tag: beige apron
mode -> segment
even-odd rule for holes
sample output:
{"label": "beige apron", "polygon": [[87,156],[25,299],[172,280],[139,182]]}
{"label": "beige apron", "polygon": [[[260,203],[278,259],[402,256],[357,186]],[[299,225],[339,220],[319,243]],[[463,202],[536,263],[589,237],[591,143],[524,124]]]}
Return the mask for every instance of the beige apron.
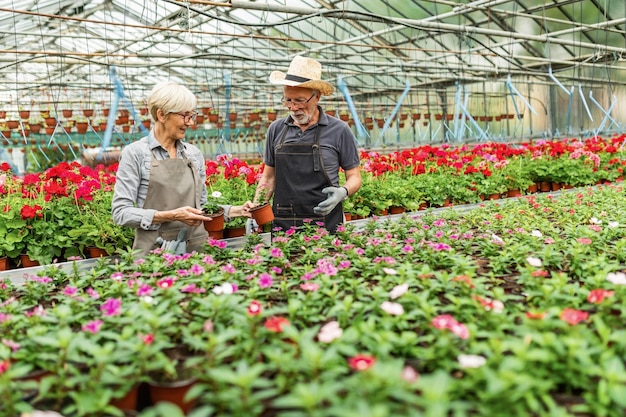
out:
{"label": "beige apron", "polygon": [[[183,151],[182,159],[174,158],[159,160],[152,154],[150,174],[147,193],[143,208],[161,211],[172,210],[186,205],[200,209],[200,198],[203,185],[200,181],[200,177],[196,168]],[[141,228],[136,228],[133,249],[139,256],[144,256],[161,245],[156,245],[156,241],[159,236],[165,240],[176,240],[179,232],[183,228],[187,229],[187,252],[201,251],[208,239],[208,234],[202,225],[194,227],[179,221],[162,223],[158,230],[145,230]]]}

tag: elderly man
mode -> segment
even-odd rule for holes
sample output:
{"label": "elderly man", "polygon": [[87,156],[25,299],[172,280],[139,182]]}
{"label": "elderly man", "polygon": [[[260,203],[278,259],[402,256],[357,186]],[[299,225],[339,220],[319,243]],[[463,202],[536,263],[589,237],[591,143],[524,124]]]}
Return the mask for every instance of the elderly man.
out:
{"label": "elderly man", "polygon": [[[273,227],[285,230],[302,225],[305,218],[315,222],[323,222],[326,229],[334,233],[344,219],[341,203],[361,187],[360,161],[355,139],[348,125],[339,119],[328,116],[318,104],[322,95],[331,95],[334,89],[331,84],[321,79],[322,67],[318,61],[297,55],[292,61],[286,73],[275,71],[270,74],[270,83],[284,86],[282,103],[289,111],[289,115],[272,123],[268,129],[264,155],[265,168],[258,186],[257,201],[262,191],[267,201],[273,194],[273,208],[275,216]],[[339,184],[341,168],[345,173],[345,183]]]}

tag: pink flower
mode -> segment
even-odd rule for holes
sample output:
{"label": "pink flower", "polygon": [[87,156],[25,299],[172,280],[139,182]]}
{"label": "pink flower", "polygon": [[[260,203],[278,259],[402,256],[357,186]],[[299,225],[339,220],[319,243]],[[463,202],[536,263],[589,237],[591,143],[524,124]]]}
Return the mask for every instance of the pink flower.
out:
{"label": "pink flower", "polygon": [[342,330],[339,325],[338,321],[332,321],[322,326],[318,334],[318,340],[323,343],[330,343],[334,340],[342,336]]}
{"label": "pink flower", "polygon": [[454,323],[456,323],[456,320],[450,315],[446,314],[435,317],[431,322],[431,323],[435,328],[440,329],[447,329]]}
{"label": "pink flower", "polygon": [[103,324],[102,320],[96,319],[98,320],[93,320],[88,322],[82,326],[82,331],[85,332],[89,332],[93,334],[94,334],[98,333],[100,329]]}
{"label": "pink flower", "polygon": [[21,345],[19,343],[12,341],[14,340],[4,339],[3,337],[2,342],[3,344],[8,347],[13,351],[11,352],[15,352],[20,349]]}
{"label": "pink flower", "polygon": [[562,311],[560,318],[571,325],[579,324],[578,323],[587,319],[589,315],[588,313],[580,310],[570,309],[572,308],[567,308]]}
{"label": "pink flower", "polygon": [[401,374],[401,378],[405,381],[409,383],[412,383],[417,382],[418,378],[419,380],[419,375],[417,371],[412,367],[407,365],[403,369]]}
{"label": "pink flower", "polygon": [[592,240],[588,238],[578,238],[577,241],[578,243],[585,244],[591,244],[592,242]]}
{"label": "pink flower", "polygon": [[300,284],[300,288],[304,291],[313,291],[311,292],[317,291],[320,287],[320,285],[316,283],[307,283],[309,282]]}
{"label": "pink flower", "polygon": [[271,257],[280,258],[284,257],[284,255],[281,249],[276,247],[273,247],[270,251],[270,255]]}
{"label": "pink flower", "polygon": [[98,299],[100,296],[98,292],[92,288],[90,287],[91,288],[87,288],[86,291],[89,296],[94,299]]}
{"label": "pink flower", "polygon": [[247,310],[248,315],[252,316],[256,316],[262,313],[262,304],[255,300],[252,300]]}
{"label": "pink flower", "polygon": [[591,291],[590,292],[587,298],[588,302],[595,304],[599,304],[606,298],[611,297],[614,295],[614,291],[607,290],[601,289],[595,289]]}
{"label": "pink flower", "polygon": [[212,333],[214,329],[214,325],[212,321],[210,320],[206,320],[203,325],[203,331],[207,333]]}
{"label": "pink flower", "polygon": [[68,286],[63,290],[63,294],[68,296],[70,297],[75,296],[78,290],[76,287]]}
{"label": "pink flower", "polygon": [[117,298],[109,298],[101,305],[100,309],[102,313],[106,316],[115,316],[120,315],[122,311],[121,306],[121,299]]}
{"label": "pink flower", "polygon": [[467,339],[469,336],[469,331],[465,325],[460,323],[455,320],[452,316],[446,314],[435,317],[431,322],[432,326],[438,329],[447,329],[457,336],[463,339]]}
{"label": "pink flower", "polygon": [[116,272],[110,275],[111,279],[118,281],[120,281],[123,277],[124,279],[124,274],[121,272]]}
{"label": "pink flower", "polygon": [[387,301],[384,301],[381,305],[381,309],[387,313],[391,315],[393,315],[398,316],[403,314],[404,312],[403,306],[401,304]]}
{"label": "pink flower", "polygon": [[349,367],[353,369],[353,370],[362,371],[369,369],[375,364],[376,360],[373,356],[365,354],[358,354],[348,359],[348,363]]}
{"label": "pink flower", "polygon": [[155,337],[154,334],[148,334],[141,336],[142,342],[147,345],[151,345],[153,342]]}
{"label": "pink flower", "polygon": [[259,287],[263,288],[267,288],[272,286],[273,282],[273,279],[271,275],[267,273],[261,273],[258,280]]}
{"label": "pink flower", "polygon": [[203,288],[197,287],[195,283],[192,283],[186,286],[181,289],[181,292],[186,293],[204,293],[207,291]]}

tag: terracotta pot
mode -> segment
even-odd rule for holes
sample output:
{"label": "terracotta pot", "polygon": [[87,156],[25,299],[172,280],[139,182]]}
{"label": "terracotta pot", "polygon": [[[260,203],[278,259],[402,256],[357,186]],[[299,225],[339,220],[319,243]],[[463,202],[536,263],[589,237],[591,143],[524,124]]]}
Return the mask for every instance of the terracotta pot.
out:
{"label": "terracotta pot", "polygon": [[510,198],[515,197],[519,197],[523,194],[517,189],[512,189],[514,190],[508,190],[507,192],[507,196]]}
{"label": "terracotta pot", "polygon": [[83,109],[83,115],[86,117],[92,117],[94,114],[94,110],[92,109]]}
{"label": "terracotta pot", "polygon": [[203,222],[205,230],[209,232],[223,231],[224,227],[224,210],[222,209],[216,213],[209,214],[205,214],[205,216],[210,218],[213,220],[208,220]]}
{"label": "terracotta pot", "polygon": [[276,120],[277,116],[277,113],[275,112],[270,112],[266,114],[268,115],[267,116],[268,120],[272,121]]}
{"label": "terracotta pot", "polygon": [[542,192],[547,192],[551,191],[551,183],[546,181],[542,181],[539,185],[539,190]]}
{"label": "terracotta pot", "polygon": [[224,238],[224,229],[217,231],[209,231],[208,233],[210,238],[214,239],[219,240]]}
{"label": "terracotta pot", "polygon": [[527,188],[527,192],[530,193],[536,193],[538,190],[538,185],[536,184],[532,184]]}
{"label": "terracotta pot", "polygon": [[139,384],[135,384],[125,395],[120,398],[115,398],[111,399],[110,404],[115,407],[121,410],[137,410],[138,398]]}
{"label": "terracotta pot", "polygon": [[8,270],[9,268],[9,261],[8,257],[5,256],[0,258],[0,271]]}
{"label": "terracotta pot", "polygon": [[28,119],[30,116],[30,111],[19,111],[19,115],[21,119]]}
{"label": "terracotta pot", "polygon": [[561,184],[556,182],[553,182],[552,185],[552,191],[557,191],[561,189]]}
{"label": "terracotta pot", "polygon": [[389,209],[390,214],[400,214],[405,212],[407,210],[403,207],[395,206],[391,206]]}
{"label": "terracotta pot", "polygon": [[500,194],[496,193],[489,195],[488,198],[490,200],[495,200],[500,199]]}
{"label": "terracotta pot", "polygon": [[184,414],[186,414],[192,409],[195,404],[195,401],[184,401],[185,396],[191,387],[196,384],[197,380],[198,379],[192,378],[191,379],[166,383],[149,382],[149,388],[150,396],[152,404],[166,401],[174,404],[179,407]]}
{"label": "terracotta pot", "polygon": [[91,246],[86,248],[88,254],[90,258],[106,257],[108,254],[106,250],[96,247],[91,247]]}
{"label": "terracotta pot", "polygon": [[57,122],[56,118],[52,117],[47,117],[46,119],[45,117],[45,122],[48,127],[55,127],[57,123]]}
{"label": "terracotta pot", "polygon": [[351,221],[352,219],[352,214],[350,213],[344,213],[344,217],[346,222]]}
{"label": "terracotta pot", "polygon": [[39,266],[40,264],[39,262],[30,258],[29,255],[25,254],[20,254],[20,259],[22,267],[30,267]]}
{"label": "terracotta pot", "polygon": [[88,123],[84,122],[80,122],[76,124],[77,133],[81,134],[85,134],[87,132],[88,128]]}
{"label": "terracotta pot", "polygon": [[74,110],[68,109],[63,109],[62,111],[63,117],[68,118],[72,117],[73,111]]}
{"label": "terracotta pot", "polygon": [[246,227],[244,226],[240,226],[242,227],[226,227],[224,230],[224,238],[231,238],[245,236],[246,231]]}
{"label": "terracotta pot", "polygon": [[249,210],[257,224],[261,226],[274,220],[274,215],[271,204],[268,202],[255,207]]}

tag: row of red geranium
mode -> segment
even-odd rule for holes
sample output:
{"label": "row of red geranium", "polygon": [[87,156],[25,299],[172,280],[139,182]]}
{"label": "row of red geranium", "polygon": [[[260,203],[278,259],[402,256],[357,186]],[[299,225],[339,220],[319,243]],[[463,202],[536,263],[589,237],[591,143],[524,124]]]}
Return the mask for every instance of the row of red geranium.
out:
{"label": "row of red geranium", "polygon": [[[621,146],[626,137],[622,135],[607,139],[595,137],[584,140],[540,141],[517,144],[491,143],[458,146],[446,145],[435,146],[429,145],[388,153],[362,151],[363,188],[345,204],[346,211],[364,216],[381,213],[395,205],[414,211],[426,205],[439,206],[449,203],[468,203],[477,202],[489,195],[501,195],[515,188],[523,192],[532,192],[531,185],[546,182],[575,186],[594,184],[601,181],[620,181],[626,158]],[[15,258],[25,252],[45,264],[57,259],[82,256],[85,246],[98,246],[111,253],[117,248],[127,248],[132,238],[132,230],[114,225],[110,218],[110,204],[117,165],[90,167],[64,162],[41,173],[33,173],[20,177],[11,175],[9,164],[0,164],[0,217],[0,256]],[[263,168],[262,164],[253,165],[243,160],[224,155],[206,162],[207,185],[222,192],[226,202],[237,204],[252,199],[257,182]]]}

